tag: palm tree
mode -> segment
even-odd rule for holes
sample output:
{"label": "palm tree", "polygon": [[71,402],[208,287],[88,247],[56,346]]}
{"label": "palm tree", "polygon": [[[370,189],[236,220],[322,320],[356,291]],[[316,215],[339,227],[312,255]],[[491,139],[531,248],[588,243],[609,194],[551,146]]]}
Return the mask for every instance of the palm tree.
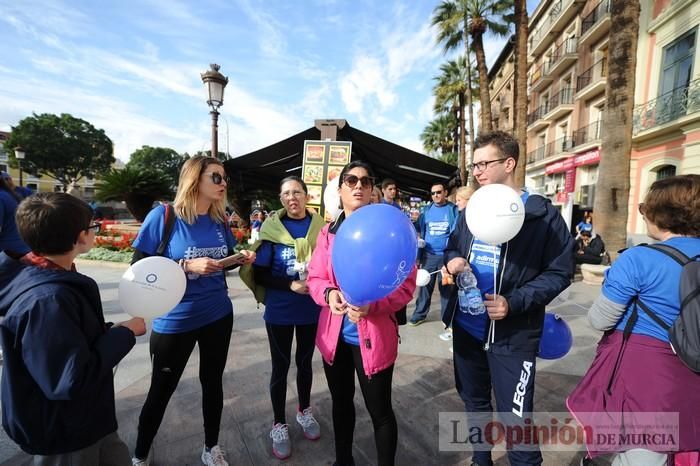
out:
{"label": "palm tree", "polygon": [[448,163],[457,164],[457,152],[454,150],[455,146],[455,130],[458,125],[457,120],[453,114],[448,112],[437,116],[436,118],[430,121],[423,131],[420,136],[424,149],[430,154],[439,154],[439,158]]}
{"label": "palm tree", "polygon": [[493,34],[503,36],[507,34],[509,30],[508,20],[510,19],[513,0],[444,0],[434,10],[432,24],[438,26],[438,41],[442,43],[446,52],[463,45],[465,50],[465,56],[469,56],[469,35],[471,37],[476,58],[480,87],[481,121],[480,130],[490,131],[492,127],[489,89],[486,62],[483,45],[483,36],[487,31]]}
{"label": "palm tree", "polygon": [[514,0],[515,41],[514,48],[515,59],[513,103],[515,107],[514,120],[514,132],[519,144],[520,162],[516,168],[515,181],[517,186],[525,186],[527,142],[527,107],[528,103],[527,90],[527,52],[528,18],[526,0]]}
{"label": "palm tree", "polygon": [[142,222],[152,207],[154,202],[171,196],[170,179],[164,172],[139,167],[127,166],[122,169],[112,169],[96,183],[96,197],[98,201],[125,201],[127,209],[135,219]]}
{"label": "palm tree", "polygon": [[465,102],[465,98],[469,92],[469,88],[467,84],[467,72],[466,61],[461,57],[455,60],[451,60],[443,64],[440,68],[441,74],[435,78],[436,83],[433,89],[436,99],[435,104],[437,107],[444,106],[448,103],[455,103],[458,110],[459,146],[459,160],[460,176],[463,184],[467,181],[465,149],[466,148],[465,127],[466,119],[464,116]]}
{"label": "palm tree", "polygon": [[626,247],[629,191],[630,187],[630,157],[632,141],[632,119],[634,102],[636,61],[640,8],[639,0],[620,0],[611,3],[611,21],[608,57],[608,74],[605,98],[606,106],[603,116],[604,130],[601,151],[602,155],[598,170],[598,179],[594,206],[596,231],[603,237],[609,251],[615,251]]}

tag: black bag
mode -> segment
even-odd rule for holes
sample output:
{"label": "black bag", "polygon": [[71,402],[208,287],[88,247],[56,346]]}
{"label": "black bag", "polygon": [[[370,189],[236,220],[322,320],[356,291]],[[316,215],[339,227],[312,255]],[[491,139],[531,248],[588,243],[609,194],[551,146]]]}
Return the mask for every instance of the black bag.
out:
{"label": "black bag", "polygon": [[656,250],[672,258],[682,267],[680,282],[680,313],[671,326],[667,324],[662,320],[647,306],[637,297],[634,302],[636,305],[624,330],[625,334],[629,334],[637,319],[637,307],[641,308],[655,323],[668,332],[672,348],[686,366],[695,372],[700,372],[700,260],[700,255],[689,258],[679,250],[667,245],[659,244],[645,245],[641,246]]}
{"label": "black bag", "polygon": [[[161,204],[165,207],[164,218],[164,234],[154,255],[162,256],[169,242],[172,235],[176,217],[172,204],[166,203]],[[150,256],[136,249],[135,248],[131,262],[132,265],[142,259]]]}

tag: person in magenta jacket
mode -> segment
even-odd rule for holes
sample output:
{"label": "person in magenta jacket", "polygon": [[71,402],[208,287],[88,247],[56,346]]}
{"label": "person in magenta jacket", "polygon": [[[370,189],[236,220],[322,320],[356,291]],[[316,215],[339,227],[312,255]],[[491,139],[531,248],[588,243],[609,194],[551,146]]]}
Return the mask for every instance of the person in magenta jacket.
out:
{"label": "person in magenta jacket", "polygon": [[394,363],[398,352],[398,324],[394,313],[411,301],[415,288],[416,271],[415,267],[401,286],[385,298],[365,306],[357,307],[347,303],[336,281],[331,259],[335,234],[343,221],[357,209],[369,204],[374,180],[370,166],[360,161],[354,161],[345,166],[340,175],[341,184],[339,190],[343,210],[338,219],[321,230],[308,269],[309,273],[307,281],[311,297],[321,306],[316,342],[323,359],[325,372],[332,399],[332,412],[337,466],[350,466],[355,464],[352,455],[352,446],[355,421],[354,396],[355,389],[354,374],[357,373],[364,401],[373,423],[377,453],[377,465],[394,465],[398,433],[391,402],[391,389]]}

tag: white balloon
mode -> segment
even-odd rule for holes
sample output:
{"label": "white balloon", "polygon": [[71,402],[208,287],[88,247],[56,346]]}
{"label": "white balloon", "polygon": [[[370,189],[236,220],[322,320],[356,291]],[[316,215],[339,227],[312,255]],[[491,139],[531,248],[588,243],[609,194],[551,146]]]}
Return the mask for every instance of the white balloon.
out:
{"label": "white balloon", "polygon": [[417,272],[416,281],[416,285],[420,287],[426,286],[429,283],[430,279],[430,273],[425,269],[418,269]]}
{"label": "white balloon", "polygon": [[472,196],[467,205],[465,215],[467,225],[474,237],[488,244],[495,245],[507,242],[517,235],[523,225],[525,213],[524,205],[518,193],[508,186],[501,184],[491,184],[479,188]]}
{"label": "white balloon", "polygon": [[133,317],[140,317],[146,319],[152,319],[160,316],[172,310],[181,300],[184,295],[187,281],[185,274],[177,262],[161,256],[152,256],[143,259],[130,266],[122,276],[119,286],[119,298],[122,308]]}
{"label": "white balloon", "polygon": [[325,210],[334,219],[338,216],[341,211],[340,204],[340,199],[338,190],[339,186],[339,177],[337,176],[330,180],[327,184],[324,192],[323,199]]}

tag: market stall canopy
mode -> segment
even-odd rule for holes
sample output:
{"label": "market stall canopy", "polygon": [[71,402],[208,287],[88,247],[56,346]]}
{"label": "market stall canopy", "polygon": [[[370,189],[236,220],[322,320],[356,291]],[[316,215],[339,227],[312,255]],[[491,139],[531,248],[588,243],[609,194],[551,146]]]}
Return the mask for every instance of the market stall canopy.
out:
{"label": "market stall canopy", "polygon": [[352,160],[362,160],[367,162],[373,167],[379,181],[385,178],[391,178],[395,180],[401,192],[428,199],[430,183],[436,180],[448,182],[458,175],[457,167],[398,145],[350,126],[345,120],[317,120],[315,126],[269,146],[247,154],[225,161],[225,168],[234,185],[235,191],[267,190],[276,191],[279,187],[279,181],[285,177],[293,175],[301,176],[304,140],[320,140],[327,135],[325,127],[330,121],[338,128],[334,140],[352,142]]}

